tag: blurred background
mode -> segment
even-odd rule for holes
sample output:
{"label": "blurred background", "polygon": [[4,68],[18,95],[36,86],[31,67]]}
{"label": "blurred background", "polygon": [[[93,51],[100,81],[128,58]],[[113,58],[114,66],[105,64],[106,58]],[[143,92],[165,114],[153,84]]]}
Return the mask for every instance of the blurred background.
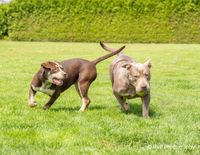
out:
{"label": "blurred background", "polygon": [[98,42],[101,40],[108,42],[127,42],[134,43],[134,42],[145,43],[200,43],[200,0],[11,0],[0,0],[0,38],[6,40],[33,41],[56,41],[79,42]]}

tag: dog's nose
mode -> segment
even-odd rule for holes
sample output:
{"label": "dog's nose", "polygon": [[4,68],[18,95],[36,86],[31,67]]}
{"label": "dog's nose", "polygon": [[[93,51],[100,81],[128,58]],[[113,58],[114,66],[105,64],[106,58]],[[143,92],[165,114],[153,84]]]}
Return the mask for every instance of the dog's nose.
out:
{"label": "dog's nose", "polygon": [[145,86],[144,84],[142,87],[143,90],[147,88],[146,84]]}

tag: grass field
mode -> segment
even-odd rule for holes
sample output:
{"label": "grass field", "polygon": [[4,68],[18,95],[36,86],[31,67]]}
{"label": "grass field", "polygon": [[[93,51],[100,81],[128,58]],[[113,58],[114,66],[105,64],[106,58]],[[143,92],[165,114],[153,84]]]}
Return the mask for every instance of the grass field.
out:
{"label": "grass field", "polygon": [[[48,98],[45,94],[38,93],[35,100],[40,104],[35,108],[28,107],[27,102],[29,85],[35,72],[39,69],[41,62],[48,60],[62,60],[77,57],[91,60],[108,53],[101,49],[97,43],[66,43],[12,42],[0,41],[0,154],[35,154],[39,155],[48,154],[147,154],[200,154],[200,49],[200,45],[172,44],[127,44],[124,52],[142,63],[148,58],[152,58],[152,75],[151,86],[152,98],[150,108],[150,119],[143,119],[141,116],[141,103],[140,99],[129,100],[131,107],[131,112],[127,114],[120,111],[118,103],[112,94],[111,85],[108,74],[108,67],[113,57],[97,65],[98,76],[96,80],[90,87],[89,94],[92,102],[88,110],[83,113],[77,112],[81,105],[81,101],[73,86],[64,93],[60,97],[49,110],[43,112],[42,107]],[[107,44],[116,48],[122,46],[122,44]]]}

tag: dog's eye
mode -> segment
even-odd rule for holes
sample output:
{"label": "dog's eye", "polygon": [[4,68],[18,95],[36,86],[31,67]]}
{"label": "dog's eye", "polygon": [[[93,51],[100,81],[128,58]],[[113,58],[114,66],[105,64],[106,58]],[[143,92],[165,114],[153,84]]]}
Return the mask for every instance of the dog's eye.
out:
{"label": "dog's eye", "polygon": [[140,77],[138,75],[134,75],[134,78],[137,79]]}
{"label": "dog's eye", "polygon": [[55,68],[55,72],[59,71],[59,69],[57,68]]}
{"label": "dog's eye", "polygon": [[145,74],[146,77],[150,76],[148,75],[150,74]]}

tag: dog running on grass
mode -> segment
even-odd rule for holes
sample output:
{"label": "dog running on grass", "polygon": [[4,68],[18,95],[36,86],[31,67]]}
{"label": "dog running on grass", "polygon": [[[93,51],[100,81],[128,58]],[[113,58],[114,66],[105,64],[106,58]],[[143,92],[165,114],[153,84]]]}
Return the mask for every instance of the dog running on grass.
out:
{"label": "dog running on grass", "polygon": [[[150,72],[151,64],[150,60],[147,60],[144,64],[136,62],[136,61],[126,55],[119,53],[117,57],[113,61],[110,65],[110,70],[109,68],[111,83],[112,81],[112,86],[113,92],[116,98],[120,104],[122,109],[122,110],[127,111],[129,110],[129,106],[127,102],[126,104],[126,99],[132,99],[130,98],[140,97],[142,101],[142,111],[143,117],[149,117],[149,113],[150,95],[150,80],[151,76]],[[102,48],[110,52],[115,51],[104,44],[100,42]]]}
{"label": "dog running on grass", "polygon": [[67,89],[73,84],[75,84],[76,89],[78,93],[82,100],[82,105],[79,111],[83,111],[88,107],[90,103],[90,99],[88,96],[88,91],[90,84],[97,78],[96,64],[108,58],[113,56],[122,51],[125,47],[125,45],[117,50],[113,50],[112,53],[108,54],[97,59],[92,61],[90,61],[78,58],[71,59],[62,61],[63,62],[56,62],[48,61],[41,64],[41,67],[38,72],[34,76],[30,86],[28,103],[30,107],[33,107],[37,105],[37,104],[34,99],[34,97],[37,91],[43,92],[44,93],[50,96],[50,98],[48,102],[44,105],[43,109],[45,110],[51,107],[51,106],[56,100],[60,95],[63,92]]}

